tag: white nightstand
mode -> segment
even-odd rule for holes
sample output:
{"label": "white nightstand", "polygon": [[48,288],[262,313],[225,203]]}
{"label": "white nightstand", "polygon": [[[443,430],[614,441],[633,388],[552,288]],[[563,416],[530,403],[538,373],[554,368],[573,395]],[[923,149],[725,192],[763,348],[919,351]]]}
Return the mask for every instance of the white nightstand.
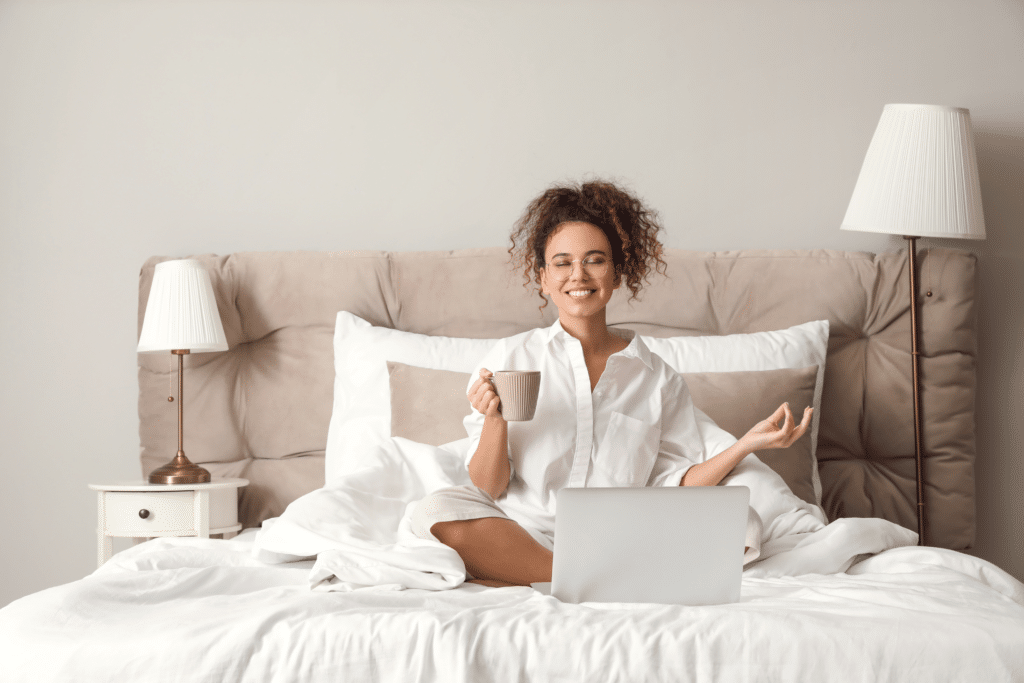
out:
{"label": "white nightstand", "polygon": [[89,484],[90,488],[98,492],[98,566],[110,558],[112,550],[111,537],[149,538],[167,536],[196,536],[207,539],[210,534],[224,534],[224,538],[231,538],[242,526],[238,523],[237,506],[238,489],[247,485],[249,480],[238,478],[214,478],[211,482],[199,484],[153,484],[143,481],[123,482],[108,484]]}

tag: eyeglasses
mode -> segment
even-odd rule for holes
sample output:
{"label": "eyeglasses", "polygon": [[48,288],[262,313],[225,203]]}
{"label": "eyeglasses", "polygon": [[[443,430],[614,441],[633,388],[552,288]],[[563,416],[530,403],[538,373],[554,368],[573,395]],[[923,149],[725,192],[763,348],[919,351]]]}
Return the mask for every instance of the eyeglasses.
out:
{"label": "eyeglasses", "polygon": [[[570,260],[563,258],[559,258],[554,261],[546,264],[552,279],[558,282],[562,282],[566,280],[571,276],[574,269],[574,264],[581,260]],[[596,278],[600,278],[606,275],[609,269],[610,262],[603,256],[595,255],[583,259],[581,265],[583,270],[590,276]]]}

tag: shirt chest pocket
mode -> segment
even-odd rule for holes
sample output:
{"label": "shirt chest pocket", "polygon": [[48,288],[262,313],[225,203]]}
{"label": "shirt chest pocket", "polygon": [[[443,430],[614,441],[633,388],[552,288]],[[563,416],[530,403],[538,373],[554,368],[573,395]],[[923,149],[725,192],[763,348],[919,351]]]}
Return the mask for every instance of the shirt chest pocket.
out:
{"label": "shirt chest pocket", "polygon": [[646,484],[656,459],[659,434],[657,428],[640,420],[618,412],[612,412],[605,432],[594,455],[593,471],[587,486],[613,486],[640,487]]}

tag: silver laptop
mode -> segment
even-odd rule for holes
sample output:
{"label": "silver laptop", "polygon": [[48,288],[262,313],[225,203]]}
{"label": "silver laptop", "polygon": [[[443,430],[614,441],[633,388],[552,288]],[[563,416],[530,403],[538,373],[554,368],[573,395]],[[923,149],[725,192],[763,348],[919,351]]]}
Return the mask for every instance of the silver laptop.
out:
{"label": "silver laptop", "polygon": [[[742,486],[715,486],[711,487],[570,488],[558,491],[551,595],[564,602],[642,602],[691,605],[725,604],[739,600],[750,489]],[[533,584],[536,589],[547,592],[545,584]]]}

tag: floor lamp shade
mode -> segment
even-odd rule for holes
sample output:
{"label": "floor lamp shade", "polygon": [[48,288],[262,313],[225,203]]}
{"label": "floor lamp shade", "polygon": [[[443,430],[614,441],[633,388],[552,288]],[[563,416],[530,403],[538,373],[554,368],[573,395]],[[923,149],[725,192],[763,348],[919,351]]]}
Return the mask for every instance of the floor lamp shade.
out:
{"label": "floor lamp shade", "polygon": [[974,142],[969,111],[963,108],[929,105],[889,104],[885,107],[867,152],[841,228],[847,230],[946,238],[985,239],[985,230]]}
{"label": "floor lamp shade", "polygon": [[156,265],[137,351],[141,353],[187,350],[194,352],[226,351],[228,348],[209,274],[197,260],[186,259],[162,262]]}

